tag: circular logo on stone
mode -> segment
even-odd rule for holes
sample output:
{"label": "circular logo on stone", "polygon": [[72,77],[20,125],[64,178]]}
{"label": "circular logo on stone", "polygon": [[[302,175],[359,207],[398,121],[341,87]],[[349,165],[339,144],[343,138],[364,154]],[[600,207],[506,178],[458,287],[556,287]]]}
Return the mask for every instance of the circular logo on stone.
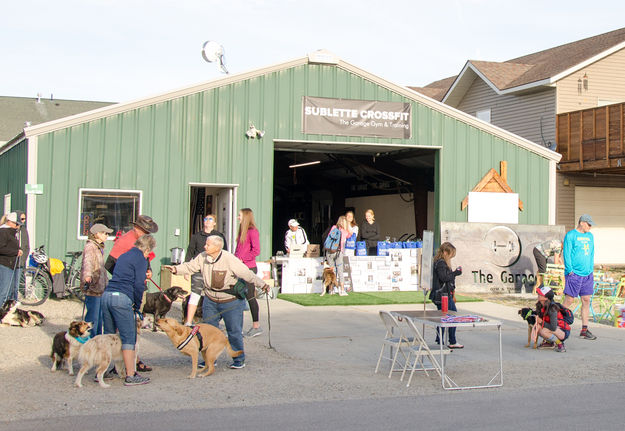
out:
{"label": "circular logo on stone", "polygon": [[521,253],[521,245],[520,238],[513,230],[506,226],[497,226],[490,229],[486,234],[484,238],[485,244],[489,252],[490,262],[500,267],[508,267],[514,265],[520,257]]}

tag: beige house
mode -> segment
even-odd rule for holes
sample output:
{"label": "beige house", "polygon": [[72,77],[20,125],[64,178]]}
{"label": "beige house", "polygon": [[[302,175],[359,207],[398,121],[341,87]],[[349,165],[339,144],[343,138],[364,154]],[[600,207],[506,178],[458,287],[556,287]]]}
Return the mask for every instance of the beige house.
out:
{"label": "beige house", "polygon": [[[595,263],[600,264],[625,264],[625,150],[623,139],[623,105],[598,108],[625,102],[625,28],[599,35],[503,62],[494,62],[469,60],[458,75],[434,82],[424,87],[410,87],[416,91],[553,150],[563,153],[556,181],[556,211],[555,224],[564,224],[567,230],[574,228],[578,217],[585,212],[591,214],[597,225],[594,229],[596,248]],[[561,114],[583,110],[584,112],[568,115]],[[601,129],[605,132],[603,138],[596,131]]]}

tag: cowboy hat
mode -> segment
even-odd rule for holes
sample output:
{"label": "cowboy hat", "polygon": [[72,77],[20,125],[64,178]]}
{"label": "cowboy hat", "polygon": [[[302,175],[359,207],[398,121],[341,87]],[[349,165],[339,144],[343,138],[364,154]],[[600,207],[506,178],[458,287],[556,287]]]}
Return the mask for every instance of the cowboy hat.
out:
{"label": "cowboy hat", "polygon": [[148,233],[152,234],[158,232],[158,226],[153,220],[150,216],[144,215],[139,215],[136,221],[131,223]]}

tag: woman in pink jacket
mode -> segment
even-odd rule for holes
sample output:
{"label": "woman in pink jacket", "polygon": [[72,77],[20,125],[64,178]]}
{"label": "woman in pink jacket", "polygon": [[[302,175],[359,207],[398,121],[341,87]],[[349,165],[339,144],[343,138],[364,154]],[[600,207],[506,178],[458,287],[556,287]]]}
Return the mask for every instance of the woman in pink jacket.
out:
{"label": "woman in pink jacket", "polygon": [[[259,233],[255,225],[253,211],[248,208],[242,208],[238,214],[239,226],[235,254],[252,272],[257,273],[256,258],[260,253],[260,248]],[[245,334],[246,337],[254,337],[263,333],[259,321],[259,307],[255,295],[255,288],[253,284],[247,282],[247,298],[252,318],[252,326]]]}

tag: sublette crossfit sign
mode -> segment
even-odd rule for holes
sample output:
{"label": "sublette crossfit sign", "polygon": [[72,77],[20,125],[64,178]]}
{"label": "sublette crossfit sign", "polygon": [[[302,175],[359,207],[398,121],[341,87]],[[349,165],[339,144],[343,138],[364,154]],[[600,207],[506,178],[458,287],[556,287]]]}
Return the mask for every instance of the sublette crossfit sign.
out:
{"label": "sublette crossfit sign", "polygon": [[324,98],[304,96],[302,106],[302,132],[308,134],[316,134],[350,136],[395,138],[406,139],[411,138],[411,103]]}

